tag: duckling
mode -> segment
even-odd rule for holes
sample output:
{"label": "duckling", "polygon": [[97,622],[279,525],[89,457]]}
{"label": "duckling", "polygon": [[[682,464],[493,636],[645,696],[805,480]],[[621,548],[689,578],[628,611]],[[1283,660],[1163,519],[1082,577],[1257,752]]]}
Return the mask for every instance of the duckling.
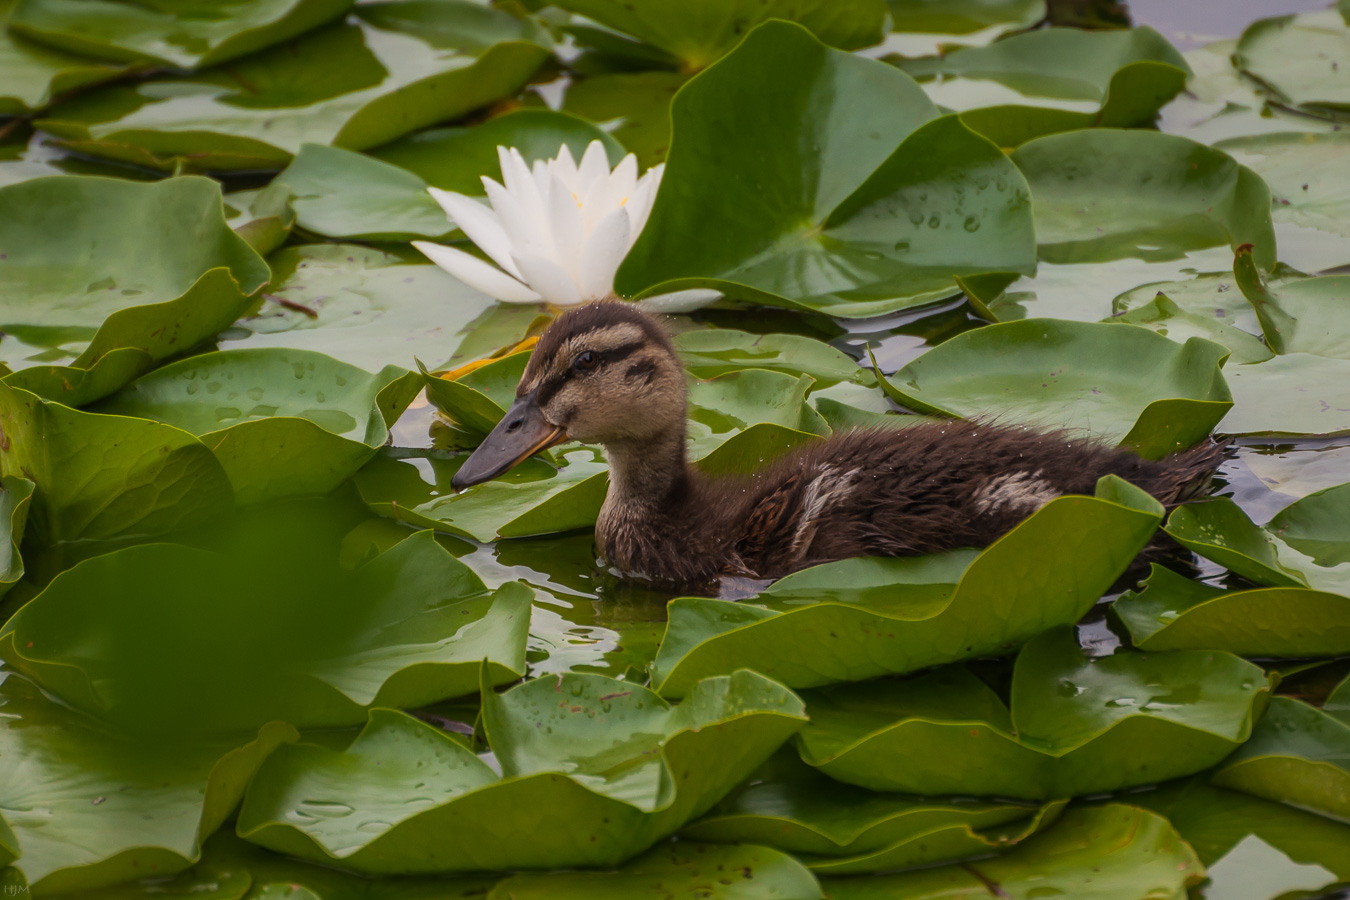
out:
{"label": "duckling", "polygon": [[452,478],[456,491],[492,479],[539,451],[568,439],[603,445],[609,464],[609,488],[594,531],[600,557],[626,575],[682,585],[711,584],[728,575],[770,580],[812,565],[854,556],[906,556],[990,544],[1049,501],[1063,494],[1091,494],[1100,475],[1116,474],[1147,491],[1169,507],[1180,503],[1211,475],[1224,455],[1221,446],[1200,446],[1157,461],[1062,433],[962,420],[839,433],[786,454],[749,476],[709,477],[686,458],[686,383],[684,370],[669,337],[655,318],[626,303],[600,300],[561,315],[542,336],[524,372],[510,410]]}

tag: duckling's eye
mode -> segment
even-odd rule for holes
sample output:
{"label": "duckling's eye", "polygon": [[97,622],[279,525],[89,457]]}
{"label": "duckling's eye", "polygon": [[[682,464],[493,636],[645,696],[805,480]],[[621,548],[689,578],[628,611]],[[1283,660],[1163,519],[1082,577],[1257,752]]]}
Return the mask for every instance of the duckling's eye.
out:
{"label": "duckling's eye", "polygon": [[575,369],[581,371],[587,371],[595,369],[598,364],[598,359],[595,353],[591,351],[585,351],[577,356],[573,364]]}

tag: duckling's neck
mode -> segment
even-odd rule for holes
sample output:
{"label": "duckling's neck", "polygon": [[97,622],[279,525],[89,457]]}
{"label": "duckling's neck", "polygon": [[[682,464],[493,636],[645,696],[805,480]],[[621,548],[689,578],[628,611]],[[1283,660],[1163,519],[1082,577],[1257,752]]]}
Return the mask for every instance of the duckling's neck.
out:
{"label": "duckling's neck", "polygon": [[610,485],[606,505],[629,510],[650,510],[664,507],[672,497],[686,485],[690,474],[686,460],[686,431],[682,421],[679,426],[648,440],[627,440],[608,443],[604,447],[609,465]]}

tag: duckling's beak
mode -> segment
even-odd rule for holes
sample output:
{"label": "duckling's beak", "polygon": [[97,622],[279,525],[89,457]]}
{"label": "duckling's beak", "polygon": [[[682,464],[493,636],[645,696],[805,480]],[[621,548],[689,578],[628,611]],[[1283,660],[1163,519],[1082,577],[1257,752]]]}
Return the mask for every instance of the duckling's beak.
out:
{"label": "duckling's beak", "polygon": [[528,396],[517,398],[493,430],[463,464],[452,478],[452,489],[459,491],[495,478],[536,453],[566,440],[566,429],[547,422],[535,400],[535,396],[532,391]]}

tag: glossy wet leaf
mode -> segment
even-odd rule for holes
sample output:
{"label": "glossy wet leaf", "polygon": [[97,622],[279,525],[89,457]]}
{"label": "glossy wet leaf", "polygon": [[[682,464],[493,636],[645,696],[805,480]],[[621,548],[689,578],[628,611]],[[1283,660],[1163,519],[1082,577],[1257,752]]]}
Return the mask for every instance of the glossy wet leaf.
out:
{"label": "glossy wet leaf", "polygon": [[187,351],[222,330],[246,310],[270,274],[261,257],[225,224],[219,185],[205,178],[175,178],[151,185],[97,177],[56,176],[0,187],[0,291],[7,299],[0,317],[0,362],[17,372],[7,382],[72,405],[87,403],[116,389],[160,360]]}
{"label": "glossy wet leaf", "polygon": [[1212,783],[1317,812],[1343,820],[1350,818],[1350,723],[1289,697],[1276,696],[1248,742],[1229,758],[1212,778]]}
{"label": "glossy wet leaf", "polygon": [[1230,352],[1229,360],[1235,364],[1264,361],[1275,355],[1260,338],[1213,317],[1195,313],[1181,307],[1164,292],[1159,291],[1153,299],[1145,304],[1103,320],[1109,323],[1135,325],[1147,328],[1178,343],[1184,343],[1192,338],[1200,338],[1223,346]]}
{"label": "glossy wet leaf", "polygon": [[1098,484],[1098,497],[1066,497],[1053,500],[983,552],[960,550],[926,557],[846,560],[808,569],[782,579],[753,598],[738,602],[689,597],[676,599],[668,606],[669,624],[652,668],[652,684],[665,696],[680,696],[701,678],[748,666],[793,687],[807,687],[913,671],[941,663],[1009,652],[1050,625],[1076,622],[1114,581],[1157,528],[1161,506],[1140,490],[1110,476]]}
{"label": "glossy wet leaf", "polygon": [[[302,727],[360,723],[372,706],[418,706],[474,691],[482,665],[490,685],[513,680],[523,672],[531,590],[512,582],[490,594],[475,575],[425,534],[408,538],[356,570],[344,570],[322,556],[331,549],[291,547],[280,523],[255,528],[253,541],[273,541],[276,546],[255,551],[249,567],[238,566],[222,553],[166,544],[136,546],[91,559],[62,573],[0,630],[0,657],[69,704],[143,732],[215,733],[252,729],[275,718]],[[183,604],[183,585],[192,584],[196,603]]]}
{"label": "glossy wet leaf", "polygon": [[1253,244],[1256,263],[1268,271],[1276,261],[1269,190],[1259,176],[1224,153],[1181,137],[1140,130],[1091,129],[1047,136],[1022,145],[1009,156],[1026,178],[1035,201],[1035,227],[1041,261],[1053,263],[1103,262],[1128,257],[1154,261],[1177,259],[1192,251],[1215,246]]}
{"label": "glossy wet leaf", "polygon": [[675,93],[689,80],[689,76],[680,72],[652,71],[644,72],[604,74],[586,78],[568,86],[563,97],[563,111],[585,118],[609,129],[609,133],[627,149],[637,155],[641,167],[652,167],[666,160],[671,140],[670,106]]}
{"label": "glossy wet leaf", "polygon": [[907,900],[989,896],[991,884],[1011,900],[1026,900],[1061,895],[1083,900],[1186,900],[1188,889],[1203,880],[1204,867],[1166,819],[1145,810],[1120,804],[1071,809],[1053,828],[998,858],[969,865],[955,865],[914,873],[827,880],[824,887],[830,900]]}
{"label": "glossy wet leaf", "polygon": [[826,45],[851,50],[880,43],[886,10],[884,0],[809,0],[797,3],[777,0],[650,0],[640,10],[618,0],[560,0],[559,6],[634,37],[677,58],[688,72],[703,69],[736,47],[747,32],[770,18],[798,22]]}
{"label": "glossy wet leaf", "polygon": [[[750,671],[704,681],[681,706],[671,707],[644,687],[602,676],[570,674],[536,679],[498,696],[485,688],[483,714],[489,743],[502,767],[500,776],[467,749],[434,728],[402,714],[379,709],[345,753],[305,744],[277,756],[253,781],[238,822],[239,834],[272,849],[365,872],[399,873],[615,865],[643,850],[716,802],[795,731],[802,722],[801,702],[786,689]],[[706,766],[708,758],[720,758],[724,765]]]}
{"label": "glossy wet leaf", "polygon": [[[448,359],[455,366],[518,339],[538,312],[534,308],[502,305],[466,286],[434,265],[377,249],[351,244],[311,244],[284,248],[270,257],[274,279],[258,314],[241,320],[222,336],[221,349],[264,347],[317,351],[372,372],[393,363],[411,369],[419,358],[434,366]],[[489,334],[486,348],[462,359],[457,353],[481,331]]]}
{"label": "glossy wet leaf", "polygon": [[981,680],[958,666],[908,679],[825,689],[805,696],[811,720],[798,737],[802,758],[833,778],[874,790],[896,790],[929,795],[959,794],[1044,799],[1100,793],[1192,774],[1217,764],[1247,740],[1270,689],[1262,669],[1231,654],[1203,651],[1122,654],[1087,660],[1066,625],[1033,638],[1020,653],[1014,670],[1010,708]]}
{"label": "glossy wet leaf", "polygon": [[31,479],[38,487],[29,511],[28,533],[45,542],[82,539],[105,539],[128,534],[152,535],[169,532],[211,516],[231,505],[231,487],[222,465],[207,447],[186,431],[149,421],[81,412],[41,399],[30,393],[0,384],[0,428],[6,439],[0,442],[0,475]]}
{"label": "glossy wet leaf", "polygon": [[1234,407],[1217,427],[1220,432],[1235,434],[1285,434],[1332,435],[1350,432],[1350,404],[1345,403],[1344,386],[1350,378],[1350,360],[1300,353],[1287,353],[1261,363],[1230,366],[1224,372],[1233,396]]}
{"label": "glossy wet leaf", "polygon": [[1289,281],[1277,288],[1265,283],[1247,251],[1240,250],[1235,260],[1234,271],[1235,279],[1244,296],[1253,307],[1261,324],[1267,344],[1277,353],[1304,353],[1350,360],[1350,275],[1334,275]]}
{"label": "glossy wet leaf", "polygon": [[34,483],[20,476],[9,475],[0,480],[0,597],[24,575],[24,565],[20,550],[34,487]]}
{"label": "glossy wet leaf", "polygon": [[516,92],[547,54],[551,42],[537,22],[463,0],[433,3],[404,0],[360,7],[343,21],[317,29],[286,45],[265,50],[228,66],[191,75],[103,88],[52,109],[42,127],[84,152],[153,167],[217,170],[282,168],[304,143],[319,143],[359,150],[387,142],[422,127],[457,117]]}
{"label": "glossy wet leaf", "polygon": [[590,121],[567,113],[544,109],[521,108],[473,126],[435,128],[412,134],[371,151],[370,155],[411,172],[431,186],[473,196],[484,196],[483,176],[502,182],[497,146],[515,147],[528,163],[555,158],[564,144],[576,160],[580,160],[591,141],[599,140],[604,144],[611,166],[617,165],[626,153],[621,144]]}
{"label": "glossy wet leaf", "polygon": [[1230,591],[1201,584],[1155,564],[1149,577],[1139,592],[1128,592],[1113,603],[1112,610],[1129,631],[1132,643],[1141,650],[1206,649],[1221,650],[1249,657],[1296,657],[1336,656],[1350,654],[1350,597],[1299,587],[1273,587]]}
{"label": "glossy wet leaf", "polygon": [[168,740],[110,730],[105,724],[48,699],[33,685],[11,671],[0,687],[0,706],[6,715],[0,734],[0,752],[11,762],[0,779],[0,814],[16,836],[22,851],[15,865],[34,892],[84,892],[89,889],[149,875],[162,877],[189,867],[199,856],[204,839],[217,829],[238,804],[246,784],[266,756],[280,744],[297,739],[295,730],[280,723],[267,724],[250,734],[207,738],[176,733]]}
{"label": "glossy wet leaf", "polygon": [[792,853],[814,871],[831,874],[871,872],[921,866],[1005,850],[1054,821],[1059,805],[1036,806],[964,799],[938,800],[872,792],[837,782],[804,765],[793,752],[772,759],[751,783],[722,802],[708,815],[682,830],[682,838],[721,843],[745,843],[774,847]]}
{"label": "glossy wet leaf", "polygon": [[124,2],[111,7],[72,0],[20,0],[7,26],[23,37],[86,56],[116,61],[154,64],[190,69],[214,65],[296,37],[345,14],[353,0],[246,0],[218,10],[207,7],[176,9],[170,4]]}
{"label": "glossy wet leaf", "polygon": [[195,434],[219,459],[233,487],[236,501],[242,504],[306,494],[327,494],[351,477],[389,439],[389,430],[422,386],[420,377],[394,365],[373,374],[313,351],[258,348],[219,352],[192,357],[148,373],[97,406],[100,413],[149,419]]}
{"label": "glossy wet leaf", "polygon": [[745,845],[732,847],[680,843],[658,848],[612,872],[594,872],[512,876],[493,887],[486,900],[625,900],[638,896],[655,895],[672,900],[754,900],[769,897],[791,900],[821,900],[824,896],[815,878],[795,859],[771,848]]}
{"label": "glossy wet leaf", "polygon": [[1029,200],[1022,179],[997,148],[952,117],[941,117],[911,78],[883,64],[826,48],[796,26],[771,22],[753,32],[737,50],[682,89],[672,107],[674,139],[663,184],[645,229],[618,272],[615,289],[628,296],[697,287],[717,289],[731,298],[855,317],[886,313],[957,293],[952,277],[993,270],[1031,272],[1034,268]]}
{"label": "glossy wet leaf", "polygon": [[306,144],[275,181],[292,190],[298,225],[308,231],[328,238],[397,241],[419,238],[446,238],[456,230],[440,207],[427,191],[427,184],[415,174],[361,153],[318,144]]}
{"label": "glossy wet leaf", "polygon": [[1154,459],[1203,440],[1233,405],[1220,366],[1227,354],[1225,347],[1197,337],[1179,345],[1145,329],[1047,319],[1030,319],[997,324],[960,334],[881,381],[883,388],[897,403],[919,412],[968,417],[997,417],[1002,421],[1069,429],[1075,433],[1135,448],[1140,454]]}
{"label": "glossy wet leaf", "polygon": [[[79,88],[115,78],[125,71],[125,67],[108,64],[33,43],[0,27],[0,92],[0,116],[24,115],[44,108],[56,98]],[[0,23],[9,18],[18,0],[3,0],[0,4]]]}
{"label": "glossy wet leaf", "polygon": [[1342,13],[1328,10],[1297,16],[1285,16],[1257,21],[1244,32],[1236,47],[1236,64],[1290,104],[1334,111],[1350,110],[1350,30]]}

